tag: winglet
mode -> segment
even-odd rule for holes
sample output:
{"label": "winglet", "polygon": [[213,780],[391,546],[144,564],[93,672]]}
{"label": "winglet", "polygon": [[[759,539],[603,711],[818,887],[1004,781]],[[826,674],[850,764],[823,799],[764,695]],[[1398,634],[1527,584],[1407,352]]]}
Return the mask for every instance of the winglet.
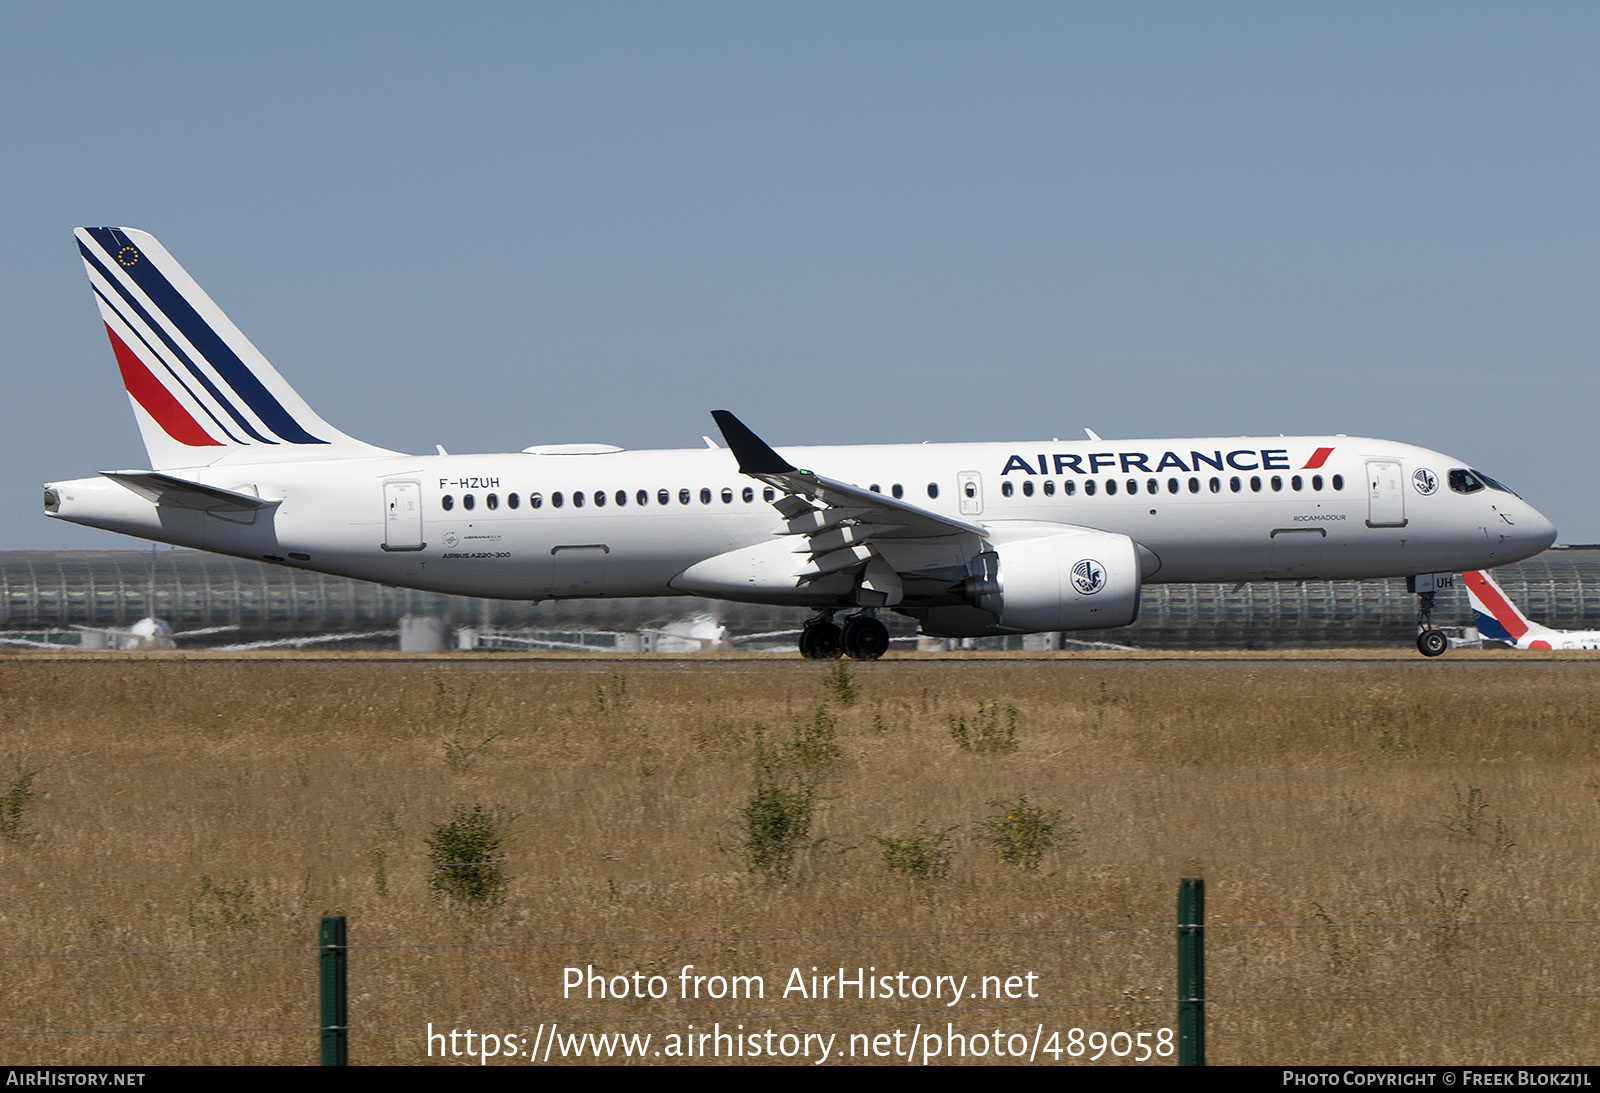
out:
{"label": "winglet", "polygon": [[783,474],[796,470],[730,412],[723,410],[712,410],[711,414],[737,460],[741,472],[748,475]]}

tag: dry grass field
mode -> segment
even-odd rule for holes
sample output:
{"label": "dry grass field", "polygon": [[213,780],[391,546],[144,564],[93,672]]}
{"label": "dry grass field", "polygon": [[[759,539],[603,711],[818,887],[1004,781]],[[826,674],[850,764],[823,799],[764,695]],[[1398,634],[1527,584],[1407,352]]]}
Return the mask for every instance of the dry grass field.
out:
{"label": "dry grass field", "polygon": [[[1600,935],[1595,850],[1600,823],[1600,661],[1524,655],[1102,659],[1074,655],[896,658],[849,668],[851,696],[825,666],[788,658],[232,658],[174,655],[0,658],[0,784],[36,794],[0,803],[1,1062],[10,1063],[315,1063],[317,1056],[316,928],[324,912],[349,916],[352,1063],[428,1063],[425,1024],[534,1039],[541,1021],[568,1031],[650,1033],[652,1051],[694,1029],[832,1035],[835,1062],[853,1035],[934,1029],[988,1037],[1037,1032],[1150,1032],[1175,1025],[1175,985],[1174,919],[1180,877],[1207,880],[1208,1060],[1223,1063],[1596,1063],[1600,1048]],[[464,804],[502,817],[504,900],[464,907],[430,888],[429,837]],[[1033,976],[1037,998],[963,1001],[782,996],[792,968],[896,975]],[[745,815],[761,782],[814,785],[816,818],[786,880],[747,867]],[[1060,818],[1036,873],[998,860],[982,824],[1019,796]],[[608,975],[662,975],[672,990],[663,1000],[564,998],[563,968],[592,966]],[[920,878],[889,870],[880,841],[948,831],[949,872]],[[702,975],[762,975],[765,999],[678,999],[681,967]]]}

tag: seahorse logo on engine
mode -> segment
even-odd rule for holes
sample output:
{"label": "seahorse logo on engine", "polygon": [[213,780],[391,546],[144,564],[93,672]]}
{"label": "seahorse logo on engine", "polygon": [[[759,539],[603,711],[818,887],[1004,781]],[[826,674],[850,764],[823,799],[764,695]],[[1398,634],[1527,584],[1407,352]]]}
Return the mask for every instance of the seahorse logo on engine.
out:
{"label": "seahorse logo on engine", "polygon": [[1074,565],[1071,570],[1073,586],[1083,595],[1093,595],[1104,587],[1106,579],[1105,568],[1095,559],[1083,559]]}

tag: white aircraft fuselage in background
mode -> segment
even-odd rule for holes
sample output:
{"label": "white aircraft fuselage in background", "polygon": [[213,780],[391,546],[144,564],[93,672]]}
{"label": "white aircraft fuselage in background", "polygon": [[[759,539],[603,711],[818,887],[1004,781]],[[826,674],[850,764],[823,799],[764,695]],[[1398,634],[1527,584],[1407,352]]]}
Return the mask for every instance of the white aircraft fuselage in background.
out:
{"label": "white aircraft fuselage in background", "polygon": [[502,454],[409,456],[347,438],[317,417],[150,236],[127,229],[79,229],[80,244],[155,471],[114,472],[46,486],[46,509],[55,518],[172,544],[396,585],[461,595],[521,599],[685,594],[834,610],[894,609],[921,619],[925,632],[953,636],[1111,627],[1133,621],[1141,583],[1374,578],[1460,572],[1508,564],[1551,546],[1556,529],[1532,506],[1455,457],[1401,443],[1345,436],[1110,440],[768,448],[729,414],[716,415],[730,447],[631,452],[602,445],[561,445]]}

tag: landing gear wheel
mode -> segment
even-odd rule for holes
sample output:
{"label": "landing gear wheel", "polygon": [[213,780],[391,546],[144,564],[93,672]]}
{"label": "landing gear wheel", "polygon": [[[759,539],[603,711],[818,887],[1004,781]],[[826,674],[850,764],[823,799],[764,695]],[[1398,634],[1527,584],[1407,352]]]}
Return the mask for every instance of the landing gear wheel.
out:
{"label": "landing gear wheel", "polygon": [[842,632],[842,644],[845,655],[855,660],[877,660],[887,651],[889,644],[889,634],[886,626],[876,618],[859,616],[847,619]]}
{"label": "landing gear wheel", "polygon": [[1420,634],[1417,640],[1417,648],[1422,655],[1429,657],[1436,657],[1441,655],[1448,649],[1448,640],[1445,634],[1437,629],[1427,629]]}
{"label": "landing gear wheel", "polygon": [[798,642],[801,655],[808,659],[833,659],[841,656],[841,632],[839,627],[826,619],[819,619],[804,625]]}

